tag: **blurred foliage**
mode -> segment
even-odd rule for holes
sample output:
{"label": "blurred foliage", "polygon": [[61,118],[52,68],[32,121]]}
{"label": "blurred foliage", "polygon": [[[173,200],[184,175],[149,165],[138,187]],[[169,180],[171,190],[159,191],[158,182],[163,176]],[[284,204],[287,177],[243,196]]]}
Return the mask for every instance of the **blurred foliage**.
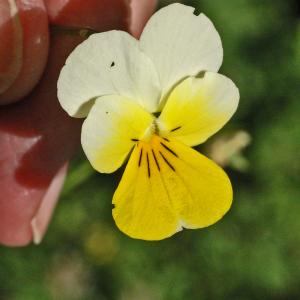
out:
{"label": "blurred foliage", "polygon": [[[297,1],[267,0],[202,0],[182,2],[196,7],[196,12],[203,12],[213,21],[223,40],[224,52],[224,63],[220,71],[232,79],[240,89],[241,99],[238,111],[230,123],[208,143],[217,145],[224,140],[224,136],[236,135],[241,130],[251,136],[251,144],[240,152],[242,146],[229,151],[234,156],[224,159],[228,162],[226,170],[233,181],[235,196],[233,208],[220,223],[204,230],[187,230],[169,239],[159,242],[147,242],[131,239],[119,232],[111,218],[111,200],[113,192],[122,174],[122,170],[115,175],[101,175],[92,170],[83,155],[74,160],[60,201],[46,237],[41,245],[18,249],[0,248],[0,299],[11,300],[38,300],[104,299],[137,300],[228,299],[233,300],[278,299],[300,299],[300,159],[300,101],[300,37],[299,8]],[[236,167],[236,154],[246,167]],[[209,146],[202,150],[213,156]],[[233,144],[244,145],[242,141],[234,140]],[[161,1],[161,7],[173,1]]]}

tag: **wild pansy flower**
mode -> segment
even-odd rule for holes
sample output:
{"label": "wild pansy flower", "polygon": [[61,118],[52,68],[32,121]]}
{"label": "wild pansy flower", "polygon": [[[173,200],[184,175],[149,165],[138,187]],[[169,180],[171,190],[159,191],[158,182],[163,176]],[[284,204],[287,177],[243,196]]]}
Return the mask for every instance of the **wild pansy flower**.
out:
{"label": "wild pansy flower", "polygon": [[184,228],[202,228],[217,222],[230,208],[232,201],[232,189],[230,181],[224,171],[213,162],[190,147],[201,144],[221,128],[231,117],[237,108],[239,97],[238,89],[230,79],[217,73],[222,61],[223,54],[221,40],[211,21],[203,14],[196,16],[192,7],[179,4],[172,4],[160,10],[152,16],[145,28],[139,41],[123,31],[110,31],[92,35],[72,52],[61,72],[58,83],[58,98],[63,108],[73,117],[87,117],[83,123],[81,140],[84,151],[93,167],[101,173],[111,173],[118,169],[129,158],[123,177],[113,197],[113,217],[119,229],[131,237],[148,240],[159,240],[170,236]]}

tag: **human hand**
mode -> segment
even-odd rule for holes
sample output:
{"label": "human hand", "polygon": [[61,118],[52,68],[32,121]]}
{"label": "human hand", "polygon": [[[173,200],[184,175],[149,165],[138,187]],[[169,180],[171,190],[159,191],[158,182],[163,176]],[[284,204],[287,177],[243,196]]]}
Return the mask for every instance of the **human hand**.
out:
{"label": "human hand", "polygon": [[81,121],[69,118],[61,109],[56,96],[56,84],[59,72],[70,52],[91,33],[115,29],[127,30],[138,37],[145,23],[155,8],[156,0],[132,0],[130,5],[126,0],[43,0],[5,0],[0,3],[0,106],[0,190],[0,243],[12,246],[24,246],[32,241],[39,243],[45,233],[67,172],[67,163],[80,144],[80,135]]}

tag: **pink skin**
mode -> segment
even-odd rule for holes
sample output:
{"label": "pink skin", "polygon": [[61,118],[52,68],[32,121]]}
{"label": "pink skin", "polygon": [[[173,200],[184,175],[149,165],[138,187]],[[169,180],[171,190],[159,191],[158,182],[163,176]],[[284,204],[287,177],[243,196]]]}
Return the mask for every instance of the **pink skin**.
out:
{"label": "pink skin", "polygon": [[[69,118],[59,105],[56,96],[56,84],[59,72],[66,58],[75,46],[83,40],[76,29],[87,28],[97,31],[116,29],[130,30],[135,36],[139,35],[145,23],[153,12],[156,0],[133,0],[130,7],[128,0],[47,0],[44,5],[42,0],[0,0],[0,57],[6,59],[0,61],[0,104],[18,102],[13,104],[0,106],[0,211],[0,243],[9,246],[23,246],[33,241],[38,244],[46,231],[63,184],[67,170],[67,162],[80,146],[80,137],[81,120]],[[53,29],[49,41],[48,15],[51,24],[75,29],[72,34],[57,27]],[[16,3],[15,7],[11,8],[11,3]]]}
{"label": "pink skin", "polygon": [[142,32],[143,29],[150,16],[151,13],[154,12],[157,4],[156,0],[152,1],[146,0],[132,0],[131,3],[131,21],[129,29],[132,35],[138,38]]}
{"label": "pink skin", "polygon": [[[1,41],[6,41],[8,36],[12,41],[12,46],[0,57],[7,57],[7,52],[9,55],[9,64],[6,69],[10,70],[13,74],[9,76],[6,71],[2,74],[3,78],[9,77],[13,80],[5,91],[0,94],[0,103],[5,104],[14,102],[28,94],[37,83],[41,76],[46,64],[47,60],[49,41],[47,14],[44,7],[42,0],[36,1],[29,1],[13,0],[10,5],[8,0],[3,0],[2,5],[6,4],[6,8],[11,11],[10,18],[1,27],[6,27],[11,28],[10,34],[4,31],[1,35]],[[1,43],[5,48],[6,42]],[[3,63],[6,64],[6,59],[3,59]]]}

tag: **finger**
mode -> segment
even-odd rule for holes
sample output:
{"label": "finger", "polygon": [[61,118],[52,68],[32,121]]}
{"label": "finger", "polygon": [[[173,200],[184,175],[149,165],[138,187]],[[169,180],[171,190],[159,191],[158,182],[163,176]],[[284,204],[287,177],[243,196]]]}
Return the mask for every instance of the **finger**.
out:
{"label": "finger", "polygon": [[65,1],[49,0],[45,0],[45,4],[48,12],[50,23],[61,26],[66,26],[72,28],[89,28],[95,31],[105,31],[113,29],[117,29],[128,30],[128,26],[130,13],[130,8],[127,1],[123,0],[69,0]]}
{"label": "finger", "polygon": [[157,3],[157,0],[131,0],[131,11],[132,9],[131,15],[130,32],[138,39],[146,23],[154,11],[156,7]]}
{"label": "finger", "polygon": [[15,0],[2,0],[0,6],[0,38],[1,42],[0,49],[1,60],[0,67],[0,104],[7,104],[20,100],[32,90],[40,78],[45,67],[48,53],[49,36],[48,35],[48,23],[47,14],[42,0],[29,1]]}
{"label": "finger", "polygon": [[68,168],[68,164],[66,162],[61,168],[58,172],[54,177],[47,190],[45,194],[37,211],[31,221],[32,236],[34,244],[39,244],[41,241],[47,229],[48,225],[50,221],[55,207],[60,193],[64,183]]}
{"label": "finger", "polygon": [[[9,107],[1,107],[0,112],[0,187],[1,191],[0,202],[0,243],[13,246],[20,246],[28,244],[34,238],[37,242],[41,239],[45,231],[58,195],[59,186],[63,180],[63,174],[59,171],[79,147],[80,121],[69,118],[61,109],[56,98],[56,85],[58,74],[68,55],[83,38],[77,35],[70,35],[56,30],[52,35],[50,52],[47,67],[41,81],[32,94],[23,101]],[[100,10],[90,10],[90,14],[97,14],[96,20],[101,20],[95,29],[101,31],[100,24],[105,30],[124,26],[130,21],[124,5],[128,1],[100,1],[107,4]],[[78,0],[68,1],[68,6],[64,8],[60,15],[68,11],[78,12]],[[92,28],[94,24],[81,22],[83,26]],[[81,15],[84,20],[94,20],[86,15]],[[57,192],[51,192],[54,183]],[[50,11],[49,5],[50,1],[46,1],[47,7]],[[60,1],[53,1],[54,5]],[[73,11],[71,5],[75,5]]]}

